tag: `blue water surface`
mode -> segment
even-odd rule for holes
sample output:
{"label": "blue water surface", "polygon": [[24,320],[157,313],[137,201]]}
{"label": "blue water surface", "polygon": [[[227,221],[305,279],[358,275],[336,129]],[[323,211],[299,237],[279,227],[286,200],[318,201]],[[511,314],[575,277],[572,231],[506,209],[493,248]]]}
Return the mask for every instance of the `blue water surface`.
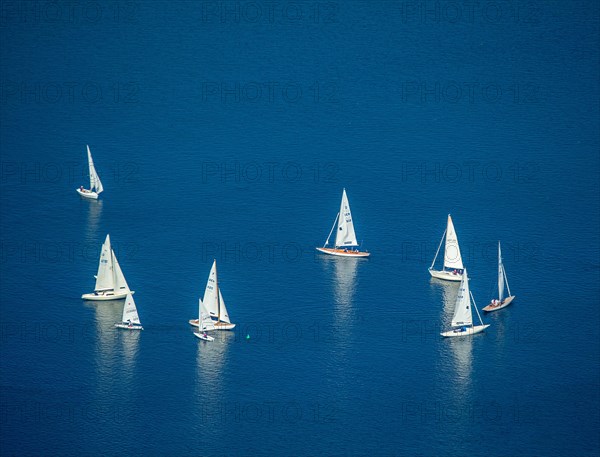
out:
{"label": "blue water surface", "polygon": [[[138,455],[541,456],[599,455],[600,400],[599,235],[599,8],[596,1],[453,1],[247,2],[4,2],[1,7],[1,221],[0,332],[1,455]],[[427,272],[451,212],[479,309],[496,296],[497,243],[500,239],[514,305],[482,318],[492,326],[474,338],[443,340],[438,333],[449,326],[458,285],[432,280]],[[107,232],[135,298],[145,331],[136,333],[114,330],[124,302],[84,302],[79,297],[93,289],[100,248]],[[221,288],[235,328],[208,344],[195,339],[187,321],[195,317],[213,259],[217,260]],[[317,254],[337,216],[343,187],[348,192],[359,243],[373,255],[368,259],[340,259]],[[81,200],[74,188],[88,183],[85,144],[89,144],[105,189],[98,201]]]}

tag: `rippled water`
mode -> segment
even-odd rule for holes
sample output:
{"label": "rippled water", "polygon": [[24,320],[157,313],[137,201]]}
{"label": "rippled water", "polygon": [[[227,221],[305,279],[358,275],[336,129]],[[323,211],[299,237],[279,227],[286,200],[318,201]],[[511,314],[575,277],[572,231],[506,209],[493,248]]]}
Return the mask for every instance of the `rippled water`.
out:
{"label": "rippled water", "polygon": [[[598,6],[591,2],[518,2],[520,16],[510,15],[505,3],[487,2],[487,12],[450,21],[451,2],[441,2],[439,21],[432,2],[425,17],[413,12],[411,2],[276,3],[272,23],[267,15],[252,23],[249,2],[228,2],[234,13],[220,13],[221,2],[101,5],[100,19],[49,20],[44,10],[24,9],[3,16],[1,143],[1,413],[2,455],[463,455],[598,455],[600,322],[594,310],[599,293]],[[501,239],[509,284],[517,299],[509,308],[483,317],[490,329],[471,339],[444,340],[438,335],[451,318],[458,285],[431,280],[427,271],[445,227],[447,213],[452,213],[477,305],[483,308],[495,294],[497,241]],[[115,330],[123,302],[84,303],[79,297],[93,288],[100,246],[109,232],[145,329],[141,334]],[[187,321],[196,314],[213,258],[217,258],[221,288],[236,329],[207,344],[194,338]],[[373,255],[368,259],[336,259],[316,254],[336,216],[343,186],[348,192],[358,237]],[[105,190],[98,202],[82,200],[73,190],[85,181],[85,144],[91,147]],[[78,90],[87,83],[103,92],[100,100]],[[297,21],[282,16],[285,7],[305,12]],[[458,100],[450,95],[456,84],[462,88]],[[498,4],[503,14],[489,16]],[[72,98],[65,90],[76,83]]]}

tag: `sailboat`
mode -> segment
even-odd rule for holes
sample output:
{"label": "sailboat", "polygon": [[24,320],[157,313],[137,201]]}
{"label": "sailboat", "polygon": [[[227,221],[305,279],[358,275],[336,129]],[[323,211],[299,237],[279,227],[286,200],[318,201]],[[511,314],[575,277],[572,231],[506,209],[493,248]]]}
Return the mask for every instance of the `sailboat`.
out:
{"label": "sailboat", "polygon": [[[469,287],[469,281],[466,268],[463,273],[455,305],[454,313],[451,321],[452,330],[440,333],[444,337],[451,337],[472,335],[484,331],[490,324],[483,324],[482,320]],[[481,325],[473,325],[473,321],[471,305],[475,308],[480,321]]]}
{"label": "sailboat", "polygon": [[133,294],[135,292],[130,290],[111,245],[108,233],[102,247],[98,270],[96,277],[96,282],[94,292],[82,295],[82,299],[89,300],[113,300],[125,298],[129,293]]}
{"label": "sailboat", "polygon": [[[445,230],[432,263],[429,268],[429,272],[432,277],[445,280],[454,281],[461,281],[462,279],[463,265],[460,250],[456,233],[451,216],[452,215],[448,215],[447,226],[446,230]],[[442,270],[434,270],[433,268],[445,236],[445,240],[444,261]]]}
{"label": "sailboat", "polygon": [[135,303],[131,293],[128,293],[125,302],[123,310],[122,318],[122,322],[118,323],[115,323],[115,327],[120,328],[131,330],[143,330],[139,317]]}
{"label": "sailboat", "polygon": [[[218,277],[217,273],[216,260],[214,260],[209,276],[205,290],[204,297],[202,301],[214,325],[214,330],[230,330],[234,328],[235,324],[231,323],[222,293],[218,283]],[[199,320],[190,320],[189,323],[194,326],[199,326]]]}
{"label": "sailboat", "polygon": [[[210,316],[209,312],[205,307],[203,301],[199,299],[199,318],[196,324],[199,328],[199,332],[194,332],[194,335],[198,338],[207,341],[214,341],[214,337],[210,336],[206,332],[211,330],[215,330],[215,323]],[[197,325],[199,321],[201,324]]]}
{"label": "sailboat", "polygon": [[79,194],[83,197],[91,199],[98,199],[99,194],[103,191],[103,187],[95,168],[89,146],[87,146],[87,150],[89,170],[90,184],[90,189],[84,189],[82,185],[80,188],[76,189]]}
{"label": "sailboat", "polygon": [[[511,295],[510,289],[505,271],[502,260],[501,249],[500,241],[498,244],[498,291],[499,297],[497,300],[493,299],[490,304],[483,308],[484,311],[489,312],[498,310],[503,308],[509,305],[516,297]],[[508,292],[508,296],[504,298],[504,287],[505,283]]]}
{"label": "sailboat", "polygon": [[[325,254],[347,257],[366,257],[371,256],[369,252],[353,249],[358,246],[350,209],[349,203],[345,189],[343,189],[343,193],[340,208],[328,237],[323,247],[318,247],[315,249]],[[337,229],[334,248],[325,247],[329,244],[329,240],[337,223]]]}

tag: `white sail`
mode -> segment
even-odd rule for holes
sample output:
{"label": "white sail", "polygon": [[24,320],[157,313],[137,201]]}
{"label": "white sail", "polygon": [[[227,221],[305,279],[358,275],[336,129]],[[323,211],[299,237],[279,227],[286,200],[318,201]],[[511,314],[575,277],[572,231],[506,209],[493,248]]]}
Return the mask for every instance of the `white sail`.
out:
{"label": "white sail", "polygon": [[214,321],[212,320],[208,311],[204,305],[202,300],[199,299],[199,329],[202,331],[211,330],[215,329],[214,325]]}
{"label": "white sail", "polygon": [[452,323],[452,327],[463,326],[468,326],[472,325],[472,314],[468,278],[466,268],[465,270],[460,285],[456,301]]}
{"label": "white sail", "polygon": [[338,222],[338,228],[336,236],[336,241],[335,243],[336,247],[351,247],[358,246],[352,219],[349,202],[344,188],[342,198]]}
{"label": "white sail", "polygon": [[96,277],[95,291],[111,290],[114,289],[115,285],[113,270],[113,261],[112,250],[109,235],[107,234],[105,241],[102,246],[98,270]]}
{"label": "white sail", "polygon": [[505,268],[503,264],[502,265],[502,270],[505,283],[509,298],[511,296],[512,296],[510,289],[510,288],[507,277]]}
{"label": "white sail", "polygon": [[457,237],[453,223],[450,215],[448,215],[448,220],[447,225],[445,249],[444,262],[444,268],[463,269],[463,265],[459,246]]}
{"label": "white sail", "polygon": [[128,291],[130,290],[124,276],[117,259],[113,250],[112,253],[113,268],[114,278],[114,289],[115,293],[124,291]]}
{"label": "white sail", "polygon": [[504,275],[502,259],[501,252],[500,242],[499,241],[498,248],[498,285],[499,297],[499,301],[503,301],[504,287]]}
{"label": "white sail", "polygon": [[122,318],[122,323],[126,323],[130,321],[133,324],[141,324],[135,303],[131,293],[128,293],[125,301]]}
{"label": "white sail", "polygon": [[219,321],[229,323],[231,323],[228,313],[221,291],[220,287],[219,290]]}
{"label": "white sail", "polygon": [[94,165],[90,150],[88,144],[87,148],[88,160],[89,169],[90,183],[90,190],[95,191],[98,195],[103,191],[103,187]]}
{"label": "white sail", "polygon": [[211,317],[217,317],[218,313],[218,300],[216,291],[217,289],[217,276],[216,259],[212,266],[206,286],[204,294],[203,301],[204,305],[209,313]]}

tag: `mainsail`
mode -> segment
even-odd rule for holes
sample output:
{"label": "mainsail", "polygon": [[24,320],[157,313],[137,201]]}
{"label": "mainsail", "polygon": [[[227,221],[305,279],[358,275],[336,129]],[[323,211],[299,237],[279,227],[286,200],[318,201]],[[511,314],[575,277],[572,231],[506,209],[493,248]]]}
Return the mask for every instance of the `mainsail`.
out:
{"label": "mainsail", "polygon": [[133,324],[141,324],[133,297],[132,297],[131,293],[128,293],[124,306],[122,318],[122,322],[125,323],[129,321]]}
{"label": "mainsail", "polygon": [[214,317],[218,317],[218,302],[216,290],[217,290],[217,276],[216,259],[213,263],[206,286],[204,294],[203,301],[204,305],[210,316]]}
{"label": "mainsail", "polygon": [[444,268],[463,269],[463,265],[459,246],[457,237],[453,223],[450,215],[448,215],[448,219],[447,226],[445,247],[444,262]]}
{"label": "mainsail", "polygon": [[466,268],[465,270],[460,285],[455,306],[454,314],[452,320],[452,327],[463,326],[472,326],[472,316],[469,285]]}
{"label": "mainsail", "polygon": [[345,189],[344,188],[340,209],[338,224],[338,228],[336,236],[336,241],[335,243],[336,247],[351,247],[358,246],[354,228],[349,204]]}
{"label": "mainsail", "polygon": [[214,325],[214,321],[212,320],[208,311],[204,305],[202,300],[199,299],[199,329],[202,331],[209,330],[213,330],[215,329]]}
{"label": "mainsail", "polygon": [[103,187],[94,165],[90,150],[88,144],[87,148],[88,160],[89,169],[90,183],[90,190],[95,191],[98,195],[103,191]]}
{"label": "mainsail", "polygon": [[105,241],[102,246],[98,270],[96,277],[95,291],[98,292],[109,290],[114,290],[115,292],[129,291],[129,288],[114,252],[111,246],[109,234],[107,234]]}
{"label": "mainsail", "polygon": [[112,290],[115,286],[113,271],[113,258],[111,245],[109,235],[107,234],[105,241],[102,246],[101,254],[96,279],[95,291]]}

